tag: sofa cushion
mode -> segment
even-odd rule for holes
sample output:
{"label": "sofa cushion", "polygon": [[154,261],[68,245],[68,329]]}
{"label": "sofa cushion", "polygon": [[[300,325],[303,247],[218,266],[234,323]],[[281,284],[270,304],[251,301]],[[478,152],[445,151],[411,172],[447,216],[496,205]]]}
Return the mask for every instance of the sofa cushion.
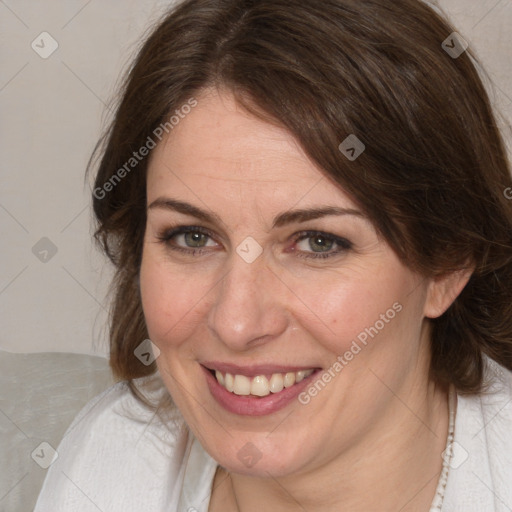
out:
{"label": "sofa cushion", "polygon": [[55,456],[54,452],[68,427],[76,415],[88,401],[114,383],[107,359],[103,357],[68,353],[46,353],[16,354],[0,350],[0,459],[2,467],[7,469],[0,472],[0,511],[31,511],[34,507],[47,470]]}

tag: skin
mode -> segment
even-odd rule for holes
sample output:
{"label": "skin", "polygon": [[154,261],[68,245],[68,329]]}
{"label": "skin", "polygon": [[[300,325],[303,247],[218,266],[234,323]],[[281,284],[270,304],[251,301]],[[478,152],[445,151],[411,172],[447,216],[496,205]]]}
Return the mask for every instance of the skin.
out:
{"label": "skin", "polygon": [[[363,215],[329,216],[272,228],[274,217],[290,209],[332,206],[361,211],[356,204],[309,160],[288,131],[258,119],[243,110],[228,91],[213,89],[196,96],[198,104],[152,152],[147,179],[147,205],[164,196],[186,202],[219,217],[211,222],[165,208],[149,207],[140,277],[143,308],[150,336],[161,352],[156,364],[168,389],[195,436],[220,465],[216,476],[209,511],[303,510],[328,511],[428,511],[440,474],[448,427],[447,391],[429,381],[429,319],[443,314],[470,277],[460,272],[437,280],[426,279],[406,267]],[[306,406],[296,401],[271,415],[256,417],[235,415],[221,408],[209,393],[200,363],[215,360],[241,365],[273,363],[327,369],[350,348],[352,341],[398,301],[403,308]],[[176,225],[204,227],[212,236],[200,240],[207,245],[192,255],[190,237],[176,236],[164,243],[158,236]],[[307,229],[349,239],[353,247],[338,252],[337,243],[327,247],[330,258],[311,258],[321,250],[310,237],[296,238]],[[264,251],[253,263],[246,263],[235,250],[250,235]],[[236,455],[247,442],[252,442],[262,457],[249,469]]]}

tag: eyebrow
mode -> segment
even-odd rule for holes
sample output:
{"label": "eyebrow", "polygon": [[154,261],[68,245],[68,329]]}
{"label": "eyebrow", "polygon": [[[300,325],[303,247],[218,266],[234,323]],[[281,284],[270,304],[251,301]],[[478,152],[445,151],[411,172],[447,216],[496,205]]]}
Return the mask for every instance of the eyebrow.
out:
{"label": "eyebrow", "polygon": [[[365,215],[357,210],[349,208],[343,208],[332,206],[321,206],[307,209],[299,209],[286,211],[278,215],[274,219],[272,228],[281,227],[296,222],[300,223],[316,219],[327,216],[334,216],[351,215],[366,219]],[[160,197],[155,200],[148,206],[148,210],[157,208],[174,211],[187,215],[193,216],[205,222],[214,223],[223,223],[218,215],[206,211],[186,202],[165,197]]]}

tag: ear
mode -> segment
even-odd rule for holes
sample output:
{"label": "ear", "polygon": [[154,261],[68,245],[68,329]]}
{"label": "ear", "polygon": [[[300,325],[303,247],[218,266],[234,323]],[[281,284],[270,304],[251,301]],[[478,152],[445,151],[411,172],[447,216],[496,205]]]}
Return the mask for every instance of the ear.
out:
{"label": "ear", "polygon": [[465,269],[454,271],[432,279],[429,284],[427,291],[427,296],[424,309],[424,315],[428,318],[436,318],[441,316],[451,305],[462,291],[468,282],[473,272],[473,268],[465,268]]}

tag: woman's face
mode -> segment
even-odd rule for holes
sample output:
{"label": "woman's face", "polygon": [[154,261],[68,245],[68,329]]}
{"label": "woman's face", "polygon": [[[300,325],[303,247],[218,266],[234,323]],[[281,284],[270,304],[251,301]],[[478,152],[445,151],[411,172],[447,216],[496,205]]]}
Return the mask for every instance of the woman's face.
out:
{"label": "woman's face", "polygon": [[[428,366],[428,335],[424,320],[429,283],[404,266],[351,199],[307,158],[289,133],[245,113],[230,94],[210,90],[197,97],[198,103],[154,150],[149,166],[147,182],[148,217],[140,278],[143,307],[150,337],[161,351],[156,363],[165,384],[195,435],[221,465],[240,474],[281,476],[310,470],[347,453],[379,429],[386,429],[394,422],[393,411],[407,403],[409,394],[425,385]],[[340,166],[349,163],[340,152]]]}

